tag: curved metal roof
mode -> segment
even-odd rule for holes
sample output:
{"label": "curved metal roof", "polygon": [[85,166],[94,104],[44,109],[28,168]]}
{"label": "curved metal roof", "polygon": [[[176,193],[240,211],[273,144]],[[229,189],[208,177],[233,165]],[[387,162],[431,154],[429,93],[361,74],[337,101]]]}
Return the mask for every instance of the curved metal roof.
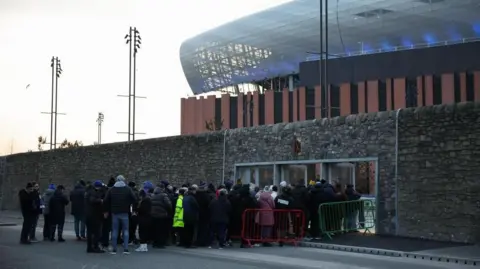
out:
{"label": "curved metal roof", "polygon": [[[298,73],[299,63],[308,59],[308,52],[319,52],[320,40],[320,5],[318,0],[295,0],[290,2],[237,20],[201,34],[183,42],[180,49],[180,60],[189,85],[195,94],[212,91],[228,86],[280,76]],[[329,22],[329,54],[344,56],[377,52],[394,50],[400,47],[413,48],[415,44],[430,44],[449,41],[458,41],[468,37],[480,36],[480,1],[476,0],[330,0],[328,10]]]}

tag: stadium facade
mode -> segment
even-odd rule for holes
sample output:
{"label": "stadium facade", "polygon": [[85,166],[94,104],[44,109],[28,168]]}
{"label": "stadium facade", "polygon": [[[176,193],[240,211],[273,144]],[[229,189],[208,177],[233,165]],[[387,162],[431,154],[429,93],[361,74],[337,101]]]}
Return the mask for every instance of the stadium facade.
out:
{"label": "stadium facade", "polygon": [[193,134],[207,131],[212,128],[206,123],[213,123],[214,128],[236,128],[348,115],[359,113],[383,111],[401,108],[480,100],[480,18],[480,6],[477,1],[463,0],[393,0],[337,1],[329,6],[328,87],[323,90],[320,84],[321,63],[325,61],[325,52],[318,53],[320,45],[320,1],[297,0],[232,22],[185,41],[180,48],[181,63],[188,82],[195,95],[217,91],[222,93],[220,98],[214,95],[189,97],[181,100],[181,134]]}

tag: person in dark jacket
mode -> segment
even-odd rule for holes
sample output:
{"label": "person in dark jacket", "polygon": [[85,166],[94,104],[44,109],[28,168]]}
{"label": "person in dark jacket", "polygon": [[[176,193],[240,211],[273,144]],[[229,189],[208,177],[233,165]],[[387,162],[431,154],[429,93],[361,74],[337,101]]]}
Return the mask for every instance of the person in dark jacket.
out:
{"label": "person in dark jacket", "polygon": [[[109,214],[106,218],[104,217],[102,218],[101,233],[101,238],[100,243],[101,241],[101,247],[103,250],[107,250],[110,242],[110,233],[112,228],[112,224],[111,217]],[[104,202],[105,198],[106,194],[109,190],[108,186],[104,184],[100,190],[101,196]],[[104,203],[102,204],[104,211],[105,209]]]}
{"label": "person in dark jacket", "polygon": [[128,249],[129,229],[129,215],[132,206],[136,201],[135,195],[131,188],[125,183],[125,178],[121,175],[116,177],[116,182],[112,188],[108,190],[104,200],[105,212],[105,216],[111,213],[112,223],[112,249],[111,254],[117,254],[117,243],[120,226],[121,225],[123,237],[123,253],[128,254],[130,253]]}
{"label": "person in dark jacket", "polygon": [[[291,192],[292,193],[293,203],[294,201],[293,209],[298,209],[303,211],[304,212],[305,220],[305,224],[303,228],[304,234],[306,233],[308,225],[310,218],[308,208],[310,198],[309,196],[309,192],[306,186],[305,187],[304,179],[299,179],[294,187]],[[300,227],[295,227],[296,231]],[[300,225],[300,223],[297,224]]]}
{"label": "person in dark jacket", "polygon": [[52,226],[50,232],[50,241],[55,241],[55,232],[57,231],[58,238],[58,242],[65,242],[63,235],[63,231],[65,220],[65,207],[70,203],[67,197],[64,193],[65,189],[63,185],[59,185],[55,191],[52,197],[49,202],[49,207],[51,219]]}
{"label": "person in dark jacket", "polygon": [[[359,212],[361,208],[362,210],[363,204],[360,200],[361,196],[362,195],[357,192],[352,184],[348,184],[345,191],[345,195],[348,201],[353,201],[345,205],[346,215],[345,220],[346,228],[350,231],[357,231],[358,227],[357,223],[360,221],[359,218]],[[352,202],[356,200],[358,202]]]}
{"label": "person in dark jacket", "polygon": [[149,193],[150,189],[145,188],[139,191],[139,201],[136,207],[136,212],[138,222],[139,236],[140,246],[134,251],[141,252],[147,252],[148,250],[147,244],[151,239],[152,222],[151,217],[151,209],[152,205],[151,200],[151,193]]}
{"label": "person in dark jacket", "polygon": [[86,192],[85,186],[85,182],[81,179],[70,193],[71,213],[74,217],[74,229],[76,236],[77,240],[86,240],[85,227],[86,227],[85,220],[85,190]]}
{"label": "person in dark jacket", "polygon": [[230,215],[232,208],[230,203],[227,197],[227,189],[223,189],[219,191],[219,198],[212,200],[209,206],[210,214],[210,240],[209,244],[211,249],[216,234],[218,241],[218,246],[220,250],[225,246],[226,232],[227,226],[229,223]]}
{"label": "person in dark jacket", "polygon": [[[274,199],[275,204],[275,208],[281,210],[292,210],[295,203],[291,193],[291,187],[287,186],[281,189],[281,193]],[[291,225],[291,221],[299,221],[294,219],[294,214],[289,214],[287,218],[282,214],[275,214],[275,229],[278,233],[278,237],[285,237],[292,229]],[[278,246],[283,246],[284,242],[280,241]]]}
{"label": "person in dark jacket", "polygon": [[174,186],[168,184],[165,189],[165,191],[169,198],[172,205],[171,214],[168,218],[169,222],[168,226],[169,232],[167,239],[167,245],[175,245],[175,236],[176,232],[173,228],[173,220],[176,204],[177,195]]}
{"label": "person in dark jacket", "polygon": [[35,220],[36,214],[36,209],[34,203],[35,203],[34,198],[32,194],[33,190],[33,186],[31,182],[26,184],[25,190],[24,188],[18,193],[20,203],[21,211],[23,217],[23,221],[20,240],[20,244],[31,244],[29,237],[30,232]]}
{"label": "person in dark jacket", "polygon": [[128,185],[132,190],[135,194],[136,200],[133,206],[132,211],[129,215],[129,243],[137,244],[138,243],[138,239],[136,237],[136,233],[138,226],[138,219],[136,214],[136,206],[137,206],[140,199],[139,195],[139,191],[135,182],[131,180],[128,184]]}
{"label": "person in dark jacket", "polygon": [[195,198],[196,189],[193,187],[189,187],[187,193],[184,197],[183,202],[183,211],[184,227],[183,232],[181,238],[181,245],[187,248],[191,248],[195,240],[196,233],[198,224],[199,214],[199,206]]}
{"label": "person in dark jacket", "polygon": [[49,213],[49,204],[50,200],[53,195],[56,188],[57,187],[53,184],[49,184],[48,188],[43,195],[42,199],[44,206],[43,213],[44,217],[44,221],[43,232],[44,241],[46,241],[50,240],[50,236],[51,224]]}
{"label": "person in dark jacket", "polygon": [[241,184],[235,184],[233,188],[228,194],[227,196],[231,205],[230,219],[227,231],[227,241],[231,241],[232,237],[238,237],[241,235],[242,217],[242,212],[238,212],[241,210],[240,198],[239,191],[242,186]]}
{"label": "person in dark jacket", "polygon": [[[255,236],[252,234],[248,234],[253,232],[252,226],[255,222],[255,214],[250,214],[246,215],[247,219],[243,223],[242,218],[243,212],[248,209],[253,209],[257,208],[257,202],[250,190],[250,184],[244,184],[239,190],[239,206],[238,210],[235,214],[240,214],[239,216],[242,224],[242,227],[240,227],[240,231],[245,228],[243,225],[247,223],[247,229],[251,229],[246,232],[246,236]],[[249,244],[242,239],[240,247],[242,248]]]}
{"label": "person in dark jacket", "polygon": [[202,247],[209,245],[209,236],[210,215],[209,206],[211,201],[215,198],[214,194],[208,191],[206,182],[200,182],[198,189],[196,190],[195,197],[199,207],[198,235],[197,238],[196,245]]}
{"label": "person in dark jacket", "polygon": [[34,200],[35,209],[35,218],[30,231],[29,237],[31,243],[38,242],[38,241],[36,237],[36,230],[39,218],[43,211],[44,206],[40,195],[40,187],[38,183],[36,182],[32,182],[33,188],[33,192],[30,194],[34,197],[31,198]]}
{"label": "person in dark jacket", "polygon": [[101,189],[103,185],[102,181],[96,180],[94,184],[87,188],[84,199],[85,207],[85,217],[87,229],[87,253],[103,253],[104,251],[99,248],[99,244],[101,233],[101,229],[103,217],[102,201],[102,193]]}
{"label": "person in dark jacket", "polygon": [[152,230],[153,248],[164,248],[166,245],[168,237],[170,233],[170,217],[172,214],[172,206],[171,201],[169,197],[165,192],[164,185],[160,187],[155,188],[153,195],[150,200],[151,200],[151,209],[150,213],[152,218]]}
{"label": "person in dark jacket", "polygon": [[316,182],[314,186],[310,189],[310,195],[309,210],[311,218],[310,235],[315,239],[319,239],[320,233],[320,223],[319,208],[321,204],[327,201],[328,194],[324,191],[324,187],[320,182]]}

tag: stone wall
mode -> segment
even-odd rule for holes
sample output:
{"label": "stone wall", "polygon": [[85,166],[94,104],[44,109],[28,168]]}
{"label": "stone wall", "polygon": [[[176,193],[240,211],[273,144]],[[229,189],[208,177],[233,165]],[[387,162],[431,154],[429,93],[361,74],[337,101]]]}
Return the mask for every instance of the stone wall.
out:
{"label": "stone wall", "polygon": [[[472,241],[476,234],[479,213],[476,206],[478,193],[476,176],[480,174],[480,161],[478,147],[480,104],[462,104],[454,106],[441,106],[403,110],[399,113],[398,130],[398,190],[395,185],[396,145],[396,111],[383,112],[309,121],[262,126],[209,133],[193,136],[181,136],[137,141],[129,143],[119,143],[47,152],[18,154],[7,157],[7,174],[4,180],[4,209],[18,208],[16,194],[28,181],[35,180],[44,186],[48,183],[64,184],[70,189],[77,180],[107,179],[114,174],[124,174],[128,179],[137,181],[166,179],[178,185],[186,181],[197,182],[201,180],[217,183],[221,182],[223,170],[227,179],[233,176],[235,163],[245,163],[277,161],[374,157],[378,159],[378,220],[377,233],[463,242]],[[293,153],[292,146],[294,137],[301,138],[302,152],[299,156]]]}
{"label": "stone wall", "polygon": [[480,198],[480,103],[464,103],[455,105],[446,105],[405,110],[400,114],[399,127],[399,168],[398,190],[399,234],[403,236],[416,237],[448,241],[467,242],[475,242],[480,231],[480,211],[478,205]]}
{"label": "stone wall", "polygon": [[20,189],[25,187],[26,183],[30,181],[38,181],[41,186],[46,186],[50,183],[61,184],[65,185],[67,189],[72,189],[74,184],[79,180],[92,181],[99,179],[106,183],[112,175],[122,174],[129,180],[140,182],[147,180],[154,182],[164,178],[175,184],[181,184],[187,181],[197,181],[201,179],[208,179],[212,180],[220,178],[223,161],[223,136],[220,132],[195,136],[182,136],[143,140],[130,143],[117,143],[71,149],[18,154],[7,157],[7,171],[6,184],[9,190],[4,192],[5,200],[3,209],[18,209],[17,194]]}

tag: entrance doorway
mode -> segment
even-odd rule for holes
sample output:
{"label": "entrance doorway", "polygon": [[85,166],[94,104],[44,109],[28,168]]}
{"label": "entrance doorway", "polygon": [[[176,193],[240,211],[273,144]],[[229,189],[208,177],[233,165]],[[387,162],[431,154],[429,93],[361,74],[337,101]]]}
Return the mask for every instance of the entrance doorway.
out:
{"label": "entrance doorway", "polygon": [[260,165],[256,166],[247,166],[237,167],[236,175],[237,179],[241,179],[242,184],[254,184],[262,189],[266,186],[270,186],[275,184],[275,176],[274,165]]}

